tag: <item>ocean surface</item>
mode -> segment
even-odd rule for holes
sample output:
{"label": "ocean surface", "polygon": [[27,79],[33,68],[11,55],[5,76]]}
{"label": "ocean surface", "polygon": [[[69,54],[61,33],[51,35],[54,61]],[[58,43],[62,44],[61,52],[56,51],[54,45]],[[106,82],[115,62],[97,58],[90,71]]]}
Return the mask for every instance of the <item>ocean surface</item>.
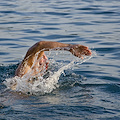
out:
{"label": "ocean surface", "polygon": [[[1,0],[0,3],[0,120],[120,120],[120,0]],[[91,57],[87,57],[82,60],[75,57],[68,52],[64,51],[53,51],[45,52],[50,62],[48,70],[50,72],[42,78],[41,82],[35,84],[29,87],[25,84],[25,79],[15,78],[15,71],[18,65],[24,57],[29,47],[30,47],[37,42],[42,40],[47,41],[54,41],[72,44],[81,44],[89,47],[93,53]],[[14,83],[14,80],[18,82],[17,90],[11,90],[10,85]]]}

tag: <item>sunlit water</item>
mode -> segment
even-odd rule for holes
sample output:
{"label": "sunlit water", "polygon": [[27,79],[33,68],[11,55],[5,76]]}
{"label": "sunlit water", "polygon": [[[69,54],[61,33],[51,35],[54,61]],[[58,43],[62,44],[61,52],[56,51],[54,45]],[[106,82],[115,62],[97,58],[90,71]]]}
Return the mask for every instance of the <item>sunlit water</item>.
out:
{"label": "sunlit water", "polygon": [[[0,119],[7,120],[30,120],[44,120],[94,120],[120,120],[120,36],[120,0],[106,0],[102,1],[96,0],[63,0],[59,1],[51,0],[52,1],[44,0],[23,0],[19,1],[9,0],[1,0],[0,5]],[[75,44],[82,44],[87,46],[91,49],[93,53],[91,57],[87,57],[83,60],[74,57],[71,53],[63,51],[55,51],[45,52],[50,62],[49,68],[43,77],[39,77],[33,84],[28,84],[25,77],[21,78],[14,76],[16,68],[23,58],[29,48],[35,43],[42,40],[47,41],[54,41]],[[17,86],[15,90],[11,90],[11,86],[16,83],[17,81]]]}

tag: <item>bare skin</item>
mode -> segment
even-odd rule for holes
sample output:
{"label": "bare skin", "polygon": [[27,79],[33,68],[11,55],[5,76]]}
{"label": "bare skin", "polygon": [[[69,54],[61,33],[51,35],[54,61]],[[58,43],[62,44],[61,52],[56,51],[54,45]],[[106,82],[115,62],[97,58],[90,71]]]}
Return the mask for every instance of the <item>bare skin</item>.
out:
{"label": "bare skin", "polygon": [[[30,48],[28,50],[23,60],[20,64],[16,70],[15,75],[21,77],[26,74],[30,71],[32,70],[33,72],[32,74],[33,76],[38,74],[43,68],[43,65],[47,65],[45,67],[46,70],[48,66],[48,63],[46,55],[45,56],[44,51],[48,51],[52,49],[53,50],[65,50],[70,52],[75,56],[81,58],[83,58],[84,55],[90,56],[92,54],[90,50],[89,51],[88,47],[81,45],[78,44],[74,45],[70,44],[66,44],[57,42],[45,41],[40,41],[35,44]],[[36,58],[36,53],[38,53],[37,57],[37,61],[35,58]],[[36,60],[36,62],[33,61]],[[34,62],[34,66],[33,64]],[[36,70],[37,68],[37,72]]]}

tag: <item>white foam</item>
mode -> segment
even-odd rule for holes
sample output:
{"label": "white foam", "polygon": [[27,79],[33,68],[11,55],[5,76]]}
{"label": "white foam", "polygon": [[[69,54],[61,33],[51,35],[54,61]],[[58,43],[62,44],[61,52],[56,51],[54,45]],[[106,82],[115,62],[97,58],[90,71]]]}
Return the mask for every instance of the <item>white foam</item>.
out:
{"label": "white foam", "polygon": [[[37,77],[37,81],[36,79],[33,83],[29,83],[28,81],[28,77],[25,76],[21,77],[22,78],[16,76],[12,78],[6,79],[7,80],[3,83],[7,86],[8,89],[16,90],[14,91],[21,92],[27,94],[43,94],[52,92],[52,91],[58,87],[59,87],[58,85],[58,81],[60,76],[64,71],[65,70],[69,68],[72,64],[73,62],[69,63],[68,65],[61,67],[58,71],[53,73],[51,72],[48,78],[44,78],[40,76],[41,77]],[[33,79],[33,77],[30,78]]]}

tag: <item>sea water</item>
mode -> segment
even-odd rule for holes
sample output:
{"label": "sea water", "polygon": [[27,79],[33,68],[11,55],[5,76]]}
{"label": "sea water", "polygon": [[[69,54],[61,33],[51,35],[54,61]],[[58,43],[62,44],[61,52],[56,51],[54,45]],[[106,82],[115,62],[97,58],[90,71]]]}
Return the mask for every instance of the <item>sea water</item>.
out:
{"label": "sea water", "polygon": [[[3,120],[65,120],[120,120],[120,0],[49,0],[1,0],[0,3],[0,119]],[[96,52],[90,60],[89,58],[83,63],[79,58],[79,60],[68,52],[62,51],[53,51],[45,53],[50,61],[49,67],[42,79],[41,78],[32,85],[27,83],[25,78],[22,79],[15,77],[15,71],[30,47],[37,42],[42,40],[47,41],[54,41],[71,44],[81,44],[87,46],[91,49]],[[17,82],[17,88],[12,91],[11,86]],[[48,83],[52,81],[50,85],[45,82],[40,81],[44,81],[48,80]]]}

